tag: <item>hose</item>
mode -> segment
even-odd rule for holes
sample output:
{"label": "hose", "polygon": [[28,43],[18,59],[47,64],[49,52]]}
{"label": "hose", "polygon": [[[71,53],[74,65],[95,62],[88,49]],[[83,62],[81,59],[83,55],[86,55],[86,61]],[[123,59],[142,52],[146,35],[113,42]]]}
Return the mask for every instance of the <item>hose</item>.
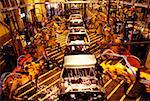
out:
{"label": "hose", "polygon": [[[114,56],[118,57],[122,57],[124,59],[127,66],[131,71],[134,76],[136,77],[136,73],[133,68],[133,66],[131,66],[127,59],[127,56],[114,53],[112,50],[108,49],[104,51],[101,55],[101,56],[106,55]],[[110,52],[112,53],[107,53]]]}

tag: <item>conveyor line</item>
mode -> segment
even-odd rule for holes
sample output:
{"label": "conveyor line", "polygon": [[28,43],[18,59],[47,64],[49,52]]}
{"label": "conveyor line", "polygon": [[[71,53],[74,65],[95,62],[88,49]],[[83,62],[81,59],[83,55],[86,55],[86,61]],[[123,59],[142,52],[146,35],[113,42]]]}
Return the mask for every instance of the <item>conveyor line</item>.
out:
{"label": "conveyor line", "polygon": [[[117,77],[113,77],[117,80],[114,81],[113,79],[109,78],[108,77],[110,76],[106,75],[101,76],[104,78],[104,84],[103,88],[104,87],[106,91],[106,98],[111,101],[113,101],[114,99],[118,99],[120,100],[115,100],[116,101],[123,101],[129,98],[126,98],[126,96],[123,92],[123,90],[120,94],[119,90],[120,91],[124,88],[122,88],[125,81],[123,80],[125,79],[119,80],[118,81]],[[42,78],[46,79],[42,81],[38,84],[40,85],[52,79],[53,79],[59,75],[60,75],[60,70],[59,72],[58,68],[54,68],[56,69],[47,72],[39,77],[40,80]],[[101,40],[101,38],[96,36],[95,33],[93,37],[91,34],[90,38],[94,39],[93,40],[91,43],[92,43],[92,46],[96,46],[92,50],[93,50],[95,55],[99,58],[100,55],[98,53],[101,51],[97,49],[100,47],[95,45],[97,44],[94,43],[98,40]],[[47,87],[46,87],[42,90],[41,91],[34,94],[29,97],[29,100],[32,100],[39,94],[58,82],[59,82],[60,78],[55,79],[53,82],[49,83],[51,82],[49,82]],[[63,54],[60,53],[62,52],[58,52],[57,49],[53,50],[49,55],[54,55],[51,57],[55,57],[55,58],[58,62],[59,63],[63,61]],[[25,92],[19,95],[18,97],[22,97],[28,93],[33,89],[35,89],[35,86],[31,88]],[[40,101],[44,101],[45,100],[49,97],[51,96],[51,94],[47,94],[47,95],[40,99]],[[127,94],[131,91],[134,85],[132,84],[128,87]],[[29,83],[28,83],[17,89],[17,90],[21,90],[22,89],[31,83],[30,81]],[[136,99],[136,101],[140,101],[141,97],[140,97]],[[117,98],[116,97],[118,93],[120,96]],[[49,76],[51,77],[46,77],[47,75],[51,75]],[[58,91],[58,90],[59,89],[55,90]],[[95,37],[96,37],[98,38],[94,38]],[[49,74],[54,74],[52,75]],[[58,54],[55,54],[56,53]],[[96,41],[95,40],[96,39]]]}

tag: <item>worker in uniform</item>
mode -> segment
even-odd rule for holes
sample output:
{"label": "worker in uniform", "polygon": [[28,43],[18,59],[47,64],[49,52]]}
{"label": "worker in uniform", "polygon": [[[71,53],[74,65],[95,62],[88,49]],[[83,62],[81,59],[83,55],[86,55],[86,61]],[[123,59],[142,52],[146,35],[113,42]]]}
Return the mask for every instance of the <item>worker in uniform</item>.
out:
{"label": "worker in uniform", "polygon": [[113,34],[113,43],[117,45],[111,46],[110,47],[110,48],[113,52],[118,53],[119,46],[116,44],[120,44],[121,42],[121,40],[117,38],[117,35],[115,34]]}

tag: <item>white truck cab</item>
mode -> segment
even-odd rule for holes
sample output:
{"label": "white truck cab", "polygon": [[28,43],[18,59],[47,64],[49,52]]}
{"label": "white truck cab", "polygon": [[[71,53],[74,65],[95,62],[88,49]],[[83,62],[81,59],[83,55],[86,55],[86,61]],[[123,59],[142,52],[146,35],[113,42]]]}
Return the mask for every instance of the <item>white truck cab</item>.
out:
{"label": "white truck cab", "polygon": [[84,44],[89,45],[90,41],[90,39],[85,28],[81,27],[72,27],[69,32],[66,38],[66,45],[77,45]]}
{"label": "white truck cab", "polygon": [[[80,94],[87,96],[87,94],[91,94],[89,95],[94,97],[93,98],[93,100],[95,96],[97,100],[100,96],[100,89],[101,89],[99,85],[98,84],[98,79],[96,78],[95,67],[96,61],[97,63],[95,56],[90,54],[81,54],[77,55],[68,55],[64,57],[64,62],[63,67],[64,67],[61,74],[61,93],[63,96],[64,97],[62,101],[66,101],[65,96],[70,95],[70,99],[79,100],[80,96]],[[80,99],[84,99],[84,100],[86,99],[82,98]],[[91,99],[93,97],[89,98]],[[88,99],[87,101],[89,101]]]}
{"label": "white truck cab", "polygon": [[69,18],[69,28],[72,27],[85,27],[82,17],[82,15],[80,14],[71,14]]}
{"label": "white truck cab", "polygon": [[78,19],[82,19],[82,15],[80,14],[71,14],[69,18],[69,20]]}

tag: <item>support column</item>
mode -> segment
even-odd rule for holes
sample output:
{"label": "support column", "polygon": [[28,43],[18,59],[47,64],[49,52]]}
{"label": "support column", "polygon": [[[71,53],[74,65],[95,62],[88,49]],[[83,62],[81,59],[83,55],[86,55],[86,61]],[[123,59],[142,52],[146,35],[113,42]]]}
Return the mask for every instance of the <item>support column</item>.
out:
{"label": "support column", "polygon": [[[86,3],[84,3],[84,16],[85,28],[86,26],[87,19],[86,10]],[[87,0],[83,0],[85,1]]]}
{"label": "support column", "polygon": [[109,15],[111,6],[110,4],[111,2],[112,1],[108,0],[108,12],[107,17],[107,21],[108,27],[110,24],[109,19],[110,17],[110,13]]}
{"label": "support column", "polygon": [[67,8],[67,4],[64,3],[64,12],[65,18],[67,15],[66,14]]}

